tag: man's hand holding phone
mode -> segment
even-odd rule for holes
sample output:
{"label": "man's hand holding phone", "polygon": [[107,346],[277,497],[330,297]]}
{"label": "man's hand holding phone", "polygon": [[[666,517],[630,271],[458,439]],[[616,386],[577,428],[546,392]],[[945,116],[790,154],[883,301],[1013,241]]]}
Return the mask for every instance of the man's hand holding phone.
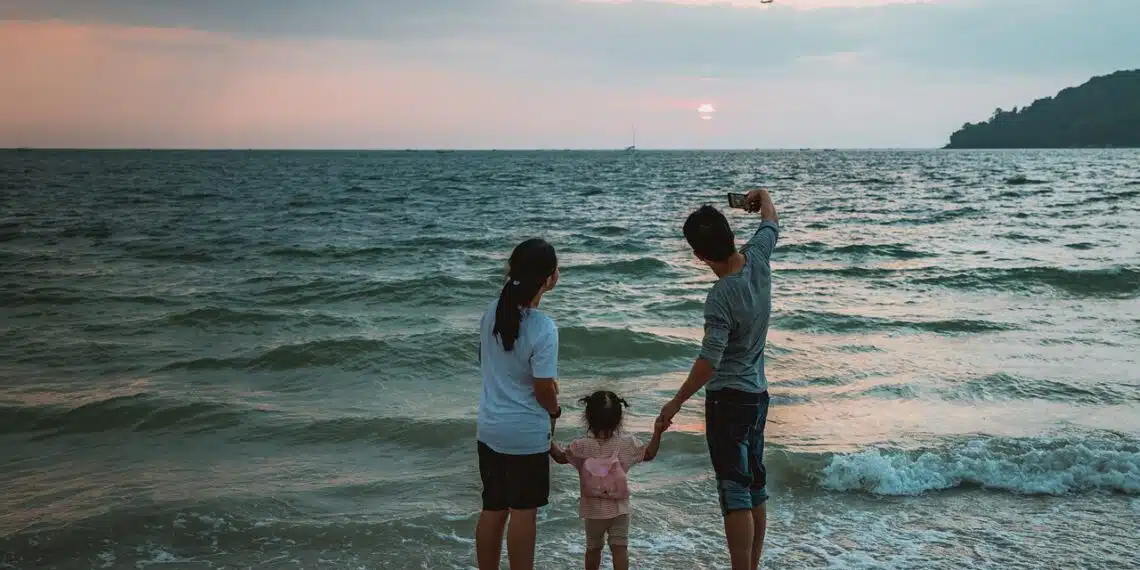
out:
{"label": "man's hand holding phone", "polygon": [[749,212],[760,212],[765,198],[771,199],[767,190],[763,189],[749,191],[747,194],[737,193],[728,193],[729,208],[735,208],[742,209]]}
{"label": "man's hand holding phone", "polygon": [[744,201],[743,209],[749,212],[759,212],[765,199],[770,201],[770,197],[766,189],[759,189],[748,192]]}

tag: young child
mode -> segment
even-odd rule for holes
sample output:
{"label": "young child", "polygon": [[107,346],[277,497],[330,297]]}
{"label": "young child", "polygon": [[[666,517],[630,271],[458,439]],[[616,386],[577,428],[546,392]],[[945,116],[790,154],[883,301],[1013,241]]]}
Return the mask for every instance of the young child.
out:
{"label": "young child", "polygon": [[666,424],[660,421],[655,423],[653,436],[647,445],[642,445],[635,437],[620,434],[624,407],[628,407],[628,403],[611,391],[598,391],[580,400],[585,406],[585,419],[589,437],[576,439],[564,450],[553,442],[550,454],[558,464],[571,464],[578,469],[580,482],[580,516],[584,521],[586,540],[585,570],[596,570],[600,568],[602,551],[607,536],[615,570],[627,570],[629,566],[628,555],[628,538],[630,507],[626,473],[635,464],[655,459]]}

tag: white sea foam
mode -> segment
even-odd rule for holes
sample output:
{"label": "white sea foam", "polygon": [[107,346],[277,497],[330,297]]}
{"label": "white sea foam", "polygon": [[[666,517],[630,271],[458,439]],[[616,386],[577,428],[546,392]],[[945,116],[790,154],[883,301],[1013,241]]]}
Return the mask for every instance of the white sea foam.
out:
{"label": "white sea foam", "polygon": [[1077,441],[1054,439],[1022,440],[995,439],[974,440],[961,445],[938,450],[914,451],[870,449],[855,453],[834,456],[822,472],[822,487],[837,491],[863,491],[884,495],[913,495],[969,484],[1019,493],[1057,495],[1094,491],[1140,494],[1140,448],[1135,444],[1116,441]]}
{"label": "white sea foam", "polygon": [[97,555],[96,558],[102,563],[100,567],[103,568],[113,568],[117,562],[117,557],[113,550],[108,550]]}
{"label": "white sea foam", "polygon": [[162,547],[151,545],[149,553],[150,555],[150,560],[141,560],[135,563],[135,567],[140,569],[152,566],[158,566],[167,565],[175,563],[187,562],[191,562],[191,560],[181,558],[171,553]]}

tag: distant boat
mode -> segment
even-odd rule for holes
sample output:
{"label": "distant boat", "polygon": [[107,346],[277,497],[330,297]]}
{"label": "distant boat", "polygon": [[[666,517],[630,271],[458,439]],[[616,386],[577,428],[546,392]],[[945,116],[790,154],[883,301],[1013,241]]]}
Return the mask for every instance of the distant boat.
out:
{"label": "distant boat", "polygon": [[627,152],[631,152],[636,150],[636,134],[635,127],[632,127],[632,144],[624,149]]}

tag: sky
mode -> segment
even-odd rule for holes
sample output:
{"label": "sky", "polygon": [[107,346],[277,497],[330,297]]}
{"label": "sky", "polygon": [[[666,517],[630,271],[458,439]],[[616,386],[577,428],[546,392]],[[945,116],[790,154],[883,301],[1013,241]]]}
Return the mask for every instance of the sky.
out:
{"label": "sky", "polygon": [[927,148],[941,146],[964,122],[985,120],[996,107],[1022,106],[1098,75],[1140,67],[1140,0],[775,0],[770,4],[747,0],[0,0],[0,147],[318,148],[621,148],[635,139],[640,148]]}

